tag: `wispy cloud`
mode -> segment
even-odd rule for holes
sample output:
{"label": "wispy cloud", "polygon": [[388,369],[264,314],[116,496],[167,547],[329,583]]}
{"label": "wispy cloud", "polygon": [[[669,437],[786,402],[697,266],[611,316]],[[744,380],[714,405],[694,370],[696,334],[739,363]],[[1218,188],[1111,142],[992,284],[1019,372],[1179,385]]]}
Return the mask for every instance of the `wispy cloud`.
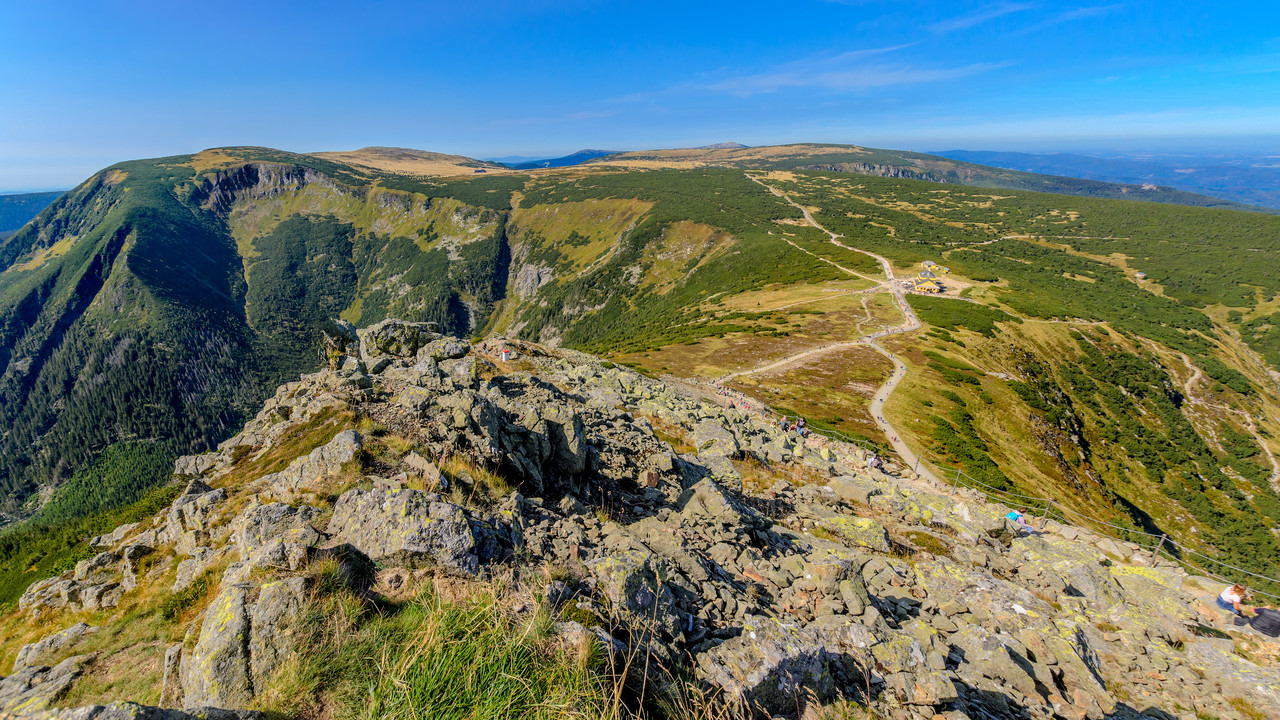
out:
{"label": "wispy cloud", "polygon": [[1036,6],[1032,3],[997,3],[976,10],[967,14],[933,24],[929,29],[937,33],[944,33],[967,29],[997,18],[1014,13],[1027,10]]}
{"label": "wispy cloud", "polygon": [[1115,12],[1123,7],[1123,3],[1116,3],[1107,5],[1077,8],[1057,14],[1037,24],[1023,29],[1015,34],[1024,34],[1050,28],[1065,23],[1097,17]]}
{"label": "wispy cloud", "polygon": [[924,66],[870,59],[910,47],[904,45],[847,52],[832,56],[816,56],[780,64],[767,70],[728,77],[701,85],[701,89],[745,97],[762,93],[770,93],[791,88],[818,88],[836,91],[853,91],[952,80],[977,74],[1001,67],[1005,63],[976,63],[950,67]]}

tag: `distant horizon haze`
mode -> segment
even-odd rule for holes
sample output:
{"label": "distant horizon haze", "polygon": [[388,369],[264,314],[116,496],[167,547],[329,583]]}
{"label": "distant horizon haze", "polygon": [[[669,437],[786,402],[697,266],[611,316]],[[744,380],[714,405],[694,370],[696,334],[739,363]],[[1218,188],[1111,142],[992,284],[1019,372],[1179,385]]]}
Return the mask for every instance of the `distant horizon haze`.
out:
{"label": "distant horizon haze", "polygon": [[921,151],[953,149],[1041,152],[1280,152],[1280,6],[1259,2],[1208,5],[1182,0],[1096,0],[1087,3],[893,0],[800,0],[785,6],[765,2],[711,3],[480,0],[466,4],[392,1],[369,6],[228,0],[212,13],[202,6],[142,2],[39,4],[9,1],[0,29],[0,96],[8,101],[0,117],[0,189],[70,188],[98,169],[120,161],[247,144],[304,152],[392,145],[479,157],[558,157],[586,147],[625,150],[697,146],[729,140],[751,145],[821,142]]}

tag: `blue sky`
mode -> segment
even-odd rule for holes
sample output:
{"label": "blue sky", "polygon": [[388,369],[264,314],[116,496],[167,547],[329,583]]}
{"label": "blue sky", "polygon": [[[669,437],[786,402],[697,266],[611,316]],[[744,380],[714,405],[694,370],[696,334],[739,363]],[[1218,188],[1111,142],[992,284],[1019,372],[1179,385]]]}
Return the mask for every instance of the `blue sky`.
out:
{"label": "blue sky", "polygon": [[188,152],[220,145],[265,145],[300,152],[393,145],[479,156],[558,155],[586,147],[618,149],[689,146],[729,140],[752,144],[821,141],[924,150],[963,149],[1213,148],[1237,146],[1280,152],[1280,14],[1275,2],[916,2],[912,0],[791,0],[787,2],[680,3],[577,0],[561,2],[238,2],[0,2],[0,190],[66,187],[118,160]]}

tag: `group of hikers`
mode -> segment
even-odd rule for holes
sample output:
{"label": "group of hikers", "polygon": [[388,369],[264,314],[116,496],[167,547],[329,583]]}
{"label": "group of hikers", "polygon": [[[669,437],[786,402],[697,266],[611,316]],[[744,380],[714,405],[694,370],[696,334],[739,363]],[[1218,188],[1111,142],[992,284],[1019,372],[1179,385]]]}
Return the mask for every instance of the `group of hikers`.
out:
{"label": "group of hikers", "polygon": [[[1280,610],[1263,606],[1248,608],[1242,604],[1252,596],[1245,585],[1235,584],[1226,588],[1215,600],[1218,607],[1235,615],[1234,624],[1238,626],[1248,625],[1259,632],[1269,637],[1280,637]],[[1246,611],[1251,609],[1252,617],[1246,615]]]}
{"label": "group of hikers", "polygon": [[714,381],[712,385],[717,395],[729,399],[729,408],[740,408],[749,412],[753,409],[749,399],[743,394],[720,385],[718,381]]}
{"label": "group of hikers", "polygon": [[[741,393],[721,385],[719,379],[710,383],[718,396],[726,398],[731,409],[741,409],[751,413],[755,409],[768,414],[768,409],[761,407],[754,408],[748,397]],[[779,429],[785,432],[795,433],[802,437],[806,437],[809,432],[805,418],[801,417],[790,419],[785,416],[780,416],[778,423]]]}
{"label": "group of hikers", "polygon": [[806,436],[808,431],[805,419],[799,416],[795,421],[790,421],[786,416],[782,416],[779,421],[779,427],[781,431],[796,433],[802,437]]}

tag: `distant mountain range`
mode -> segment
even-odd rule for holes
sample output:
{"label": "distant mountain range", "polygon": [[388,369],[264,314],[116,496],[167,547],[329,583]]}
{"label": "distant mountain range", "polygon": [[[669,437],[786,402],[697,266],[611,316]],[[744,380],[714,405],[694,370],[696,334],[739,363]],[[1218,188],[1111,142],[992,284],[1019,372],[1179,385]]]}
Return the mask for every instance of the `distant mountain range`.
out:
{"label": "distant mountain range", "polygon": [[1280,208],[1280,158],[1263,156],[1177,156],[1130,158],[1110,158],[1067,153],[1033,154],[1016,152],[949,150],[933,153],[951,159],[1015,170],[1118,183],[1159,185],[1269,208]]}
{"label": "distant mountain range", "polygon": [[19,229],[33,218],[42,210],[65,192],[63,191],[51,191],[53,192],[20,193],[0,195],[0,240]]}
{"label": "distant mountain range", "polygon": [[[617,151],[609,151],[593,149],[583,149],[571,154],[559,157],[520,156],[516,155],[499,158],[489,158],[488,162],[498,163],[514,169],[522,170],[574,166],[601,157],[617,154]],[[745,149],[749,147],[736,142],[723,142],[690,148],[692,150],[728,150]]]}
{"label": "distant mountain range", "polygon": [[523,170],[574,166],[592,159],[613,154],[615,151],[592,149],[584,149],[565,156],[552,158],[536,158],[515,162],[497,161],[512,168]]}

